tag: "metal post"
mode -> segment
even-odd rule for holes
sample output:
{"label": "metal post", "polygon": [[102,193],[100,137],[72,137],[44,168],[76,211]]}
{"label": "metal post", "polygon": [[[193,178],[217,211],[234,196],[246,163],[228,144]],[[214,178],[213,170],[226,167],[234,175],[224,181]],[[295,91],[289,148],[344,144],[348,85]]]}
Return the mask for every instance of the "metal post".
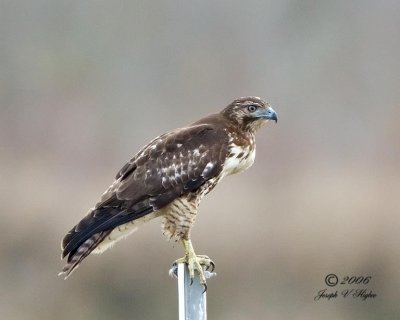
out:
{"label": "metal post", "polygon": [[[179,320],[207,320],[206,297],[206,292],[203,293],[204,287],[199,283],[199,279],[196,275],[192,284],[189,276],[189,272],[186,263],[181,263],[176,266],[170,270],[170,274],[177,276],[178,280],[179,308]],[[207,279],[217,274],[212,272],[204,271]]]}

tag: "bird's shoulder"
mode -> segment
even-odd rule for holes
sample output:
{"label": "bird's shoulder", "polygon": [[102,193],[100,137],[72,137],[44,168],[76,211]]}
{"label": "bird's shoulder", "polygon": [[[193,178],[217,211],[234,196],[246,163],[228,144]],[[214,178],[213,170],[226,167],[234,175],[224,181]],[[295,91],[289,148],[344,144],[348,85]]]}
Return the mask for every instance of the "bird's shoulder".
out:
{"label": "bird's shoulder", "polygon": [[[186,127],[179,128],[163,134],[155,138],[146,145],[133,157],[128,161],[116,175],[116,179],[124,180],[132,171],[154,165],[159,168],[169,166],[173,163],[177,164],[182,162],[189,161],[197,156],[201,155],[203,159],[221,156],[228,152],[228,145],[230,137],[229,128],[225,125],[222,117],[218,113],[204,118]],[[219,156],[215,153],[221,153]]]}

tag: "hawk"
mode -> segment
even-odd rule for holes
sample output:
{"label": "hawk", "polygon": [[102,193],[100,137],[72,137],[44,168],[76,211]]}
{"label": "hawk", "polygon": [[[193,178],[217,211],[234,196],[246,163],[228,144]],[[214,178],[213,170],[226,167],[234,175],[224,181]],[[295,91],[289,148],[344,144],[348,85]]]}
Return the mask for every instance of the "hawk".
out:
{"label": "hawk", "polygon": [[277,122],[277,114],[268,103],[257,97],[243,97],[235,100],[220,112],[207,116],[188,126],[160,135],[144,147],[120,170],[111,186],[104,192],[99,201],[76,226],[69,231],[62,241],[62,259],[67,257],[67,262],[61,273],[67,277],[91,253],[101,253],[136,230],[142,223],[161,216],[163,232],[166,236],[181,241],[186,255],[175,263],[185,262],[188,266],[190,277],[193,281],[194,273],[198,273],[200,282],[206,289],[206,281],[203,266],[214,268],[214,264],[210,258],[204,255],[196,255],[190,237],[190,233],[195,221],[200,201],[208,193],[226,176],[246,170],[253,164],[255,157],[255,132],[264,124],[270,120]]}

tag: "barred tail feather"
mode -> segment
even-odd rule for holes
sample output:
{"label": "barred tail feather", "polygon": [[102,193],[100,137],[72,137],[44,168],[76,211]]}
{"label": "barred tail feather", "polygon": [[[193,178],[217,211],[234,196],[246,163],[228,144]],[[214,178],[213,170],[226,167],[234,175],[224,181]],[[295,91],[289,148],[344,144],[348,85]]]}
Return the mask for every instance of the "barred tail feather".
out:
{"label": "barred tail feather", "polygon": [[76,226],[72,228],[64,238],[62,242],[62,259],[67,256],[67,263],[60,274],[65,274],[67,278],[76,267],[91,253],[101,253],[110,247],[118,241],[124,238],[137,229],[139,225],[155,217],[152,206],[146,206],[138,210],[129,212],[116,207],[103,207],[90,210],[86,217],[81,220]]}
{"label": "barred tail feather", "polygon": [[67,263],[59,274],[59,276],[64,274],[66,280],[74,270],[79,266],[83,259],[85,259],[97,246],[101,242],[106,238],[110,231],[106,231],[102,232],[96,234],[92,236],[83,243],[75,250],[72,251],[68,254]]}

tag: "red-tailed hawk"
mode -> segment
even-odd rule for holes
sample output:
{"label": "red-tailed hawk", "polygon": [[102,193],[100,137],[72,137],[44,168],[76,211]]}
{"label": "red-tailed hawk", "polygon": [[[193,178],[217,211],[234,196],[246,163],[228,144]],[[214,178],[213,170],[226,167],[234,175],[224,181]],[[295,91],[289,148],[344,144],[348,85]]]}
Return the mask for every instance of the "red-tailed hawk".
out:
{"label": "red-tailed hawk", "polygon": [[118,172],[116,179],[103,195],[100,200],[76,226],[71,229],[62,241],[62,258],[67,257],[67,263],[61,273],[67,276],[91,253],[101,253],[118,241],[132,233],[143,223],[157,217],[162,217],[164,234],[168,237],[181,240],[185,250],[185,256],[176,262],[187,262],[192,280],[195,271],[199,273],[200,281],[206,288],[206,282],[202,265],[215,267],[213,263],[208,257],[195,254],[190,238],[190,232],[195,221],[199,204],[203,196],[212,190],[225,176],[246,170],[253,164],[255,157],[255,132],[269,120],[277,121],[277,115],[269,104],[257,97],[243,97],[235,100],[219,113],[207,116],[189,126],[171,131],[156,138],[143,148]]}

